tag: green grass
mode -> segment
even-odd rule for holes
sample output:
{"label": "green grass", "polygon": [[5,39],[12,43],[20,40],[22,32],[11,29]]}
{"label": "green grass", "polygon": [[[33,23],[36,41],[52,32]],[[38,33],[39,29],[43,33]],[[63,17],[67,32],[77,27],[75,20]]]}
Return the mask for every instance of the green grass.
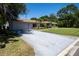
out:
{"label": "green grass", "polygon": [[24,42],[21,38],[17,37],[11,39],[13,40],[8,42],[10,43],[7,43],[5,48],[0,48],[0,56],[30,56],[34,55],[34,51],[32,47]]}
{"label": "green grass", "polygon": [[53,33],[65,35],[78,36],[79,36],[79,28],[52,28],[48,29],[42,29],[41,31]]}

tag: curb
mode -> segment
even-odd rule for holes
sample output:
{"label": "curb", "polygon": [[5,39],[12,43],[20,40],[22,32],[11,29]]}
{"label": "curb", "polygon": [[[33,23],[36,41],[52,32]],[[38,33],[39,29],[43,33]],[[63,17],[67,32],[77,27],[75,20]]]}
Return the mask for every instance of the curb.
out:
{"label": "curb", "polygon": [[70,50],[71,49],[73,48],[75,44],[79,41],[79,38],[76,39],[78,40],[76,40],[65,49],[60,53],[56,56],[65,56]]}

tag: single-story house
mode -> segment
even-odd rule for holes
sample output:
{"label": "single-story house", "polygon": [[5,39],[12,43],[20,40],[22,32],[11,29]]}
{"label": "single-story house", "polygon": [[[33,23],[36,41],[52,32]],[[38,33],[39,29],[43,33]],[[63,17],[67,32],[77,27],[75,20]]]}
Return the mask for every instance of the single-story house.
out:
{"label": "single-story house", "polygon": [[34,28],[33,27],[33,23],[35,22],[28,20],[15,20],[17,21],[12,21],[10,25],[9,26],[11,30],[26,30]]}
{"label": "single-story house", "polygon": [[[10,25],[9,26],[11,30],[24,30],[22,31],[26,30],[30,30],[35,27],[38,27],[38,26],[40,23],[39,21],[33,20],[15,20],[17,21],[12,21]],[[40,22],[43,23],[50,25],[50,22],[46,21],[42,21],[44,22]],[[53,25],[56,25],[58,23],[52,22]],[[36,25],[37,26],[35,26],[35,25]]]}

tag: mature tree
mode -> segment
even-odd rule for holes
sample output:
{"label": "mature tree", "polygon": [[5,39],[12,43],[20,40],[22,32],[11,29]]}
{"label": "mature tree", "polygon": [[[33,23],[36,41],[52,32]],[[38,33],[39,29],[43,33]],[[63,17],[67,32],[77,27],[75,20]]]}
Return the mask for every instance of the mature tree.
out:
{"label": "mature tree", "polygon": [[73,21],[76,21],[76,18],[74,14],[77,13],[75,12],[79,10],[78,9],[74,4],[70,4],[65,7],[61,9],[57,12],[57,17],[58,15],[59,19],[62,19],[63,25],[65,27],[73,27],[75,22]]}
{"label": "mature tree", "polygon": [[67,8],[67,12],[68,14],[72,14],[76,12],[78,10],[78,6],[77,8],[74,4],[71,4],[66,7]]}
{"label": "mature tree", "polygon": [[76,10],[75,16],[76,20],[74,24],[74,28],[75,27],[79,28],[79,9],[77,12]]}
{"label": "mature tree", "polygon": [[41,16],[39,19],[42,21],[48,21],[49,18],[46,14],[45,16]]}
{"label": "mature tree", "polygon": [[74,4],[71,4],[67,5],[67,6],[62,8],[57,12],[57,16],[61,17],[65,14],[74,14],[78,9]]}
{"label": "mature tree", "polygon": [[47,24],[43,23],[41,23],[43,21],[48,21],[49,19],[50,18],[46,15],[44,16],[42,16],[38,19],[40,20],[40,26],[42,26],[46,28],[47,28]]}
{"label": "mature tree", "polygon": [[34,17],[35,18],[31,18],[31,20],[38,20],[38,19]]}
{"label": "mature tree", "polygon": [[13,3],[1,3],[0,6],[0,24],[4,24],[8,21],[9,22],[13,20],[16,20],[17,19],[19,14],[21,14],[25,13],[26,8],[25,5],[26,4],[17,3],[11,4]]}
{"label": "mature tree", "polygon": [[[14,32],[12,32],[8,30],[6,30],[6,26],[5,25],[7,21],[11,26],[11,21],[16,20],[17,19],[19,14],[22,14],[26,12],[25,10],[26,10],[25,4],[17,3],[11,4],[13,3],[8,4],[10,3],[0,3],[0,48],[1,48],[5,47],[5,43],[8,43],[9,40],[7,39],[15,37],[13,33]],[[3,36],[3,34],[4,34],[4,35]]]}
{"label": "mature tree", "polygon": [[53,22],[57,22],[57,17],[53,14],[52,13],[49,17],[49,21]]}

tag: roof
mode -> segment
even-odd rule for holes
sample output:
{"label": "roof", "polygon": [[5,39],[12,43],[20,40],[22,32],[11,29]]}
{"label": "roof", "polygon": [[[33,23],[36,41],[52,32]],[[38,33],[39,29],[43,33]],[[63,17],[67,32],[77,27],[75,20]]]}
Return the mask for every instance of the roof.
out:
{"label": "roof", "polygon": [[34,20],[16,20],[20,22],[32,23],[38,23],[38,21]]}
{"label": "roof", "polygon": [[[47,21],[43,21],[40,23],[51,23],[51,22]],[[53,24],[58,24],[56,22],[52,22],[52,25]]]}
{"label": "roof", "polygon": [[[32,23],[40,23],[40,22],[35,20],[31,20],[23,19],[24,20],[18,19],[17,21],[21,22]],[[51,23],[48,21],[41,21],[41,23]],[[56,22],[52,22],[52,24],[58,24]]]}

